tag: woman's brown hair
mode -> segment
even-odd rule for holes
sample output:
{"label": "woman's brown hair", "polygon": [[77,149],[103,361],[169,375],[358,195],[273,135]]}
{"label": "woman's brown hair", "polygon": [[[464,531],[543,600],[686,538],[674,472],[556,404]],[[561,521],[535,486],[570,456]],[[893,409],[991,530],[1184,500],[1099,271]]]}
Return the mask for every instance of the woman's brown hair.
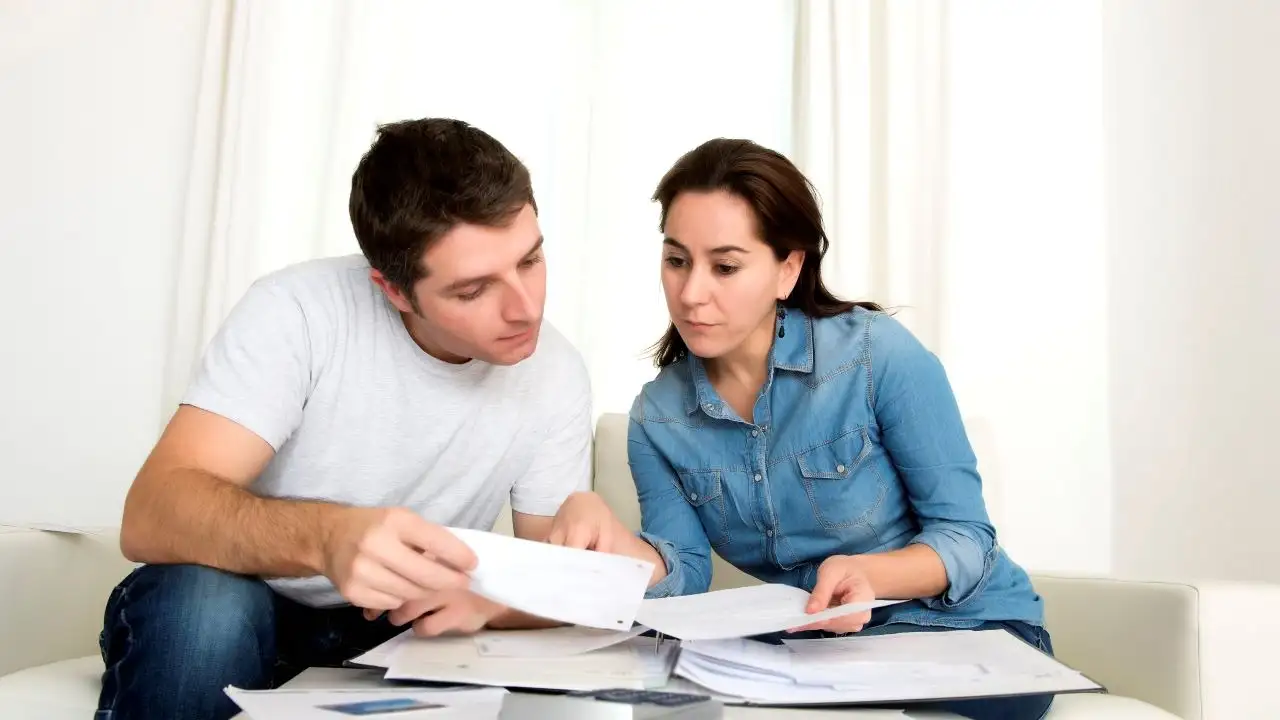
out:
{"label": "woman's brown hair", "polygon": [[[670,207],[678,195],[685,192],[725,191],[744,199],[753,209],[760,238],[771,247],[778,261],[785,260],[792,251],[802,251],[806,254],[794,288],[781,304],[816,318],[836,316],[857,307],[880,311],[882,307],[872,302],[851,302],[836,297],[823,284],[820,265],[829,245],[815,191],[810,181],[783,155],[748,140],[719,138],[708,141],[682,156],[659,182],[653,197],[661,206],[660,229],[664,228]],[[656,365],[661,369],[675,362],[687,353],[687,346],[672,324],[652,350]]]}

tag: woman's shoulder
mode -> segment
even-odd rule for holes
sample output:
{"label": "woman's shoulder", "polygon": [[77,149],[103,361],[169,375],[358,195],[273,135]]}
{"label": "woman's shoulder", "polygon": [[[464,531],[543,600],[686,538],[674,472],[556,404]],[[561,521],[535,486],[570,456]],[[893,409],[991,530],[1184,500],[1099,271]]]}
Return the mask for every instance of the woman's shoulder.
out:
{"label": "woman's shoulder", "polygon": [[842,360],[859,359],[872,363],[879,358],[929,352],[914,334],[889,311],[856,306],[850,310],[828,317],[813,319],[813,326],[815,350],[820,362],[825,357],[837,356]]}
{"label": "woman's shoulder", "polygon": [[695,394],[689,363],[682,359],[660,369],[655,378],[644,384],[634,400],[630,412],[631,419],[641,423],[674,419],[687,416],[691,408],[690,403]]}

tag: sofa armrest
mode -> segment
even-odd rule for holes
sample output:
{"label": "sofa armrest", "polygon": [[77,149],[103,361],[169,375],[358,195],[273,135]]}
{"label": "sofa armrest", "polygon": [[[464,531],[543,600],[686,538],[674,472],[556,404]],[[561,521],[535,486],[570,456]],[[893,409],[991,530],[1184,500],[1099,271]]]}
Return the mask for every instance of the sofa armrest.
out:
{"label": "sofa armrest", "polygon": [[0,574],[5,588],[0,597],[0,676],[21,669],[55,661],[96,654],[105,603],[111,590],[134,566],[121,556],[116,535],[84,535],[0,527]]}
{"label": "sofa armrest", "polygon": [[1140,699],[1188,720],[1213,720],[1250,717],[1280,717],[1280,700],[1269,688],[1270,649],[1280,645],[1280,622],[1269,612],[1280,604],[1280,586],[1222,582],[1162,582],[1100,577],[1037,575],[1032,580],[1045,601],[1047,623],[1058,658],[1107,687],[1110,693]]}

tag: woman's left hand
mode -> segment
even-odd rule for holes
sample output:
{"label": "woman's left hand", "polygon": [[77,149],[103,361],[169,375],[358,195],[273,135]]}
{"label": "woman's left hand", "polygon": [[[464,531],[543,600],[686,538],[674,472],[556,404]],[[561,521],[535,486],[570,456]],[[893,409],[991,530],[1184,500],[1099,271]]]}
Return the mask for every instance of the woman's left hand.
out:
{"label": "woman's left hand", "polygon": [[[806,609],[806,613],[816,613],[829,608],[856,602],[868,602],[877,599],[866,573],[862,569],[856,556],[839,555],[830,557],[820,565],[816,582]],[[872,616],[870,611],[849,614],[795,628],[791,632],[810,630],[823,630],[838,633],[851,633],[862,629]]]}

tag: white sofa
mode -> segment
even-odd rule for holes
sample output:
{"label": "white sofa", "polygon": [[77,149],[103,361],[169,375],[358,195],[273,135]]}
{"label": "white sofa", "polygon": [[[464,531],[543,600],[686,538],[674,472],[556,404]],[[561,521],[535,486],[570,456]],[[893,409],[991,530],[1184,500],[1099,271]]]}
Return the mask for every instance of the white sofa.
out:
{"label": "white sofa", "polygon": [[[1056,700],[1047,720],[1136,720],[1178,717],[1188,720],[1280,720],[1280,699],[1269,685],[1278,666],[1272,658],[1280,642],[1280,622],[1270,613],[1280,606],[1280,587],[1216,582],[1167,582],[1037,575],[1033,580],[1046,601],[1049,625],[1059,657],[1109,688],[1111,694],[1062,696]],[[119,554],[115,535],[75,535],[0,527],[0,720],[82,720],[93,716],[102,669],[96,644],[109,589],[132,568]],[[625,457],[626,416],[605,415],[597,427],[595,486],[629,525],[638,526],[638,512]],[[755,581],[717,561],[714,584],[718,589]],[[509,532],[509,522],[500,522],[496,529]]]}

